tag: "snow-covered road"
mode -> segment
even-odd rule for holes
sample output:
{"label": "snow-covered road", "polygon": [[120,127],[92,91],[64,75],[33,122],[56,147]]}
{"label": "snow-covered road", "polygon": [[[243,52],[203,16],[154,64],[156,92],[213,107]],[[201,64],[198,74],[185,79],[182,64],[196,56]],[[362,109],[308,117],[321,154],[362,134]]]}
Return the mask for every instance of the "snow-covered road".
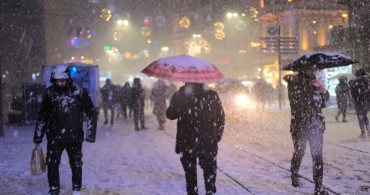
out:
{"label": "snow-covered road", "polygon": [[[146,109],[146,118],[148,130],[135,132],[132,119],[126,119],[118,118],[113,126],[103,125],[100,119],[98,123],[97,141],[93,144],[84,142],[83,147],[83,185],[82,194],[186,194],[184,173],[178,156],[174,151],[176,128],[176,122],[167,120],[166,131],[157,131],[157,124],[149,109]],[[282,110],[268,108],[262,113],[257,113],[252,109],[243,113],[227,112],[226,126],[223,138],[219,145],[217,185],[218,194],[312,194],[314,186],[312,182],[312,163],[308,146],[300,171],[303,178],[303,188],[293,188],[290,184],[290,160],[293,149],[292,141],[289,131],[290,110],[286,108]],[[370,141],[358,139],[360,133],[356,116],[351,113],[348,117],[348,123],[338,123],[333,119],[337,109],[332,108],[323,110],[328,124],[324,139],[324,185],[334,194],[370,194]],[[34,125],[30,126],[5,126],[6,137],[0,140],[0,194],[46,194],[48,187],[46,174],[35,176],[29,174],[29,163],[34,145],[32,141]],[[61,194],[71,194],[71,175],[66,153],[63,154],[60,170],[61,174]],[[204,194],[204,184],[202,176],[202,170],[198,166],[198,185],[200,194]],[[46,151],[46,140],[41,146]]]}

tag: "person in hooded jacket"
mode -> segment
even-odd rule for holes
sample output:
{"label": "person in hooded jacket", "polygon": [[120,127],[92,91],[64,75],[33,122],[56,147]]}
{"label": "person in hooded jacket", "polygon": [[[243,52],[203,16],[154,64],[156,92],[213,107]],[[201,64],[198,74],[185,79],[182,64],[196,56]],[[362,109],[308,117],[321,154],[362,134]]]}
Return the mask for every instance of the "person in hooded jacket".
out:
{"label": "person in hooded jacket", "polygon": [[85,139],[83,128],[83,112],[87,117],[86,141],[91,142],[95,142],[97,116],[95,108],[91,99],[86,89],[78,87],[72,83],[70,72],[67,66],[62,65],[54,67],[50,80],[52,86],[48,87],[44,93],[42,102],[34,133],[34,144],[40,144],[46,132],[47,145],[46,162],[48,169],[49,194],[56,195],[60,193],[59,170],[59,166],[63,150],[67,151],[72,172],[72,189],[74,194],[78,194],[81,188],[82,178],[82,143]]}
{"label": "person in hooded jacket", "polygon": [[216,159],[218,151],[218,143],[221,139],[224,129],[225,117],[222,105],[217,93],[209,89],[205,89],[205,85],[198,83],[185,83],[185,86],[181,87],[172,97],[170,101],[170,105],[165,113],[168,119],[173,120],[177,119],[177,126],[176,145],[175,152],[180,155],[180,160],[184,168],[186,181],[186,187],[188,195],[198,194],[197,181],[197,157],[199,160],[199,164],[203,170],[204,174],[205,189],[207,194],[212,194],[216,193],[216,181],[217,163]]}
{"label": "person in hooded jacket", "polygon": [[[125,83],[121,90],[122,90],[121,93],[120,101],[122,109],[123,115],[126,120],[127,116],[131,117],[132,110],[131,107],[131,88],[129,82],[125,82]],[[128,115],[127,113],[128,111]]]}
{"label": "person in hooded jacket", "polygon": [[292,186],[296,187],[300,187],[301,183],[299,180],[299,168],[305,152],[307,142],[309,143],[313,164],[313,178],[315,186],[315,194],[329,194],[324,188],[322,183],[323,181],[323,158],[322,154],[323,144],[323,136],[325,129],[325,124],[324,117],[321,109],[325,107],[325,103],[329,98],[328,92],[325,89],[321,79],[316,80],[315,73],[317,70],[315,65],[308,65],[297,72],[299,73],[296,75],[287,75],[283,78],[288,84],[288,97],[290,102],[291,112],[291,120],[290,131],[292,136],[294,148],[293,156],[291,162],[291,174]]}
{"label": "person in hooded jacket", "polygon": [[335,89],[338,107],[338,112],[335,118],[337,122],[338,120],[339,122],[339,117],[342,113],[342,122],[347,122],[346,117],[346,112],[349,105],[350,97],[350,89],[348,84],[347,83],[347,77],[343,76],[342,75],[339,79],[339,83],[336,87]]}
{"label": "person in hooded jacket", "polygon": [[134,115],[134,118],[135,130],[139,130],[139,120],[141,124],[141,129],[143,130],[147,129],[145,126],[145,118],[144,114],[145,102],[145,92],[143,87],[142,86],[140,78],[134,78],[133,86],[132,89],[131,93],[132,107]]}
{"label": "person in hooded jacket", "polygon": [[155,83],[150,95],[150,98],[154,105],[153,108],[153,114],[156,115],[159,126],[159,130],[165,130],[166,114],[166,107],[167,109],[166,103],[167,91],[167,87],[164,81],[163,80],[159,80]]}
{"label": "person in hooded jacket", "polygon": [[367,116],[368,111],[370,107],[370,80],[367,76],[368,74],[364,69],[360,69],[355,72],[356,79],[351,80],[350,85],[352,96],[354,100],[355,108],[358,119],[361,132],[360,137],[361,138],[366,138],[365,129],[367,130],[368,137],[370,137],[370,129],[369,120]]}

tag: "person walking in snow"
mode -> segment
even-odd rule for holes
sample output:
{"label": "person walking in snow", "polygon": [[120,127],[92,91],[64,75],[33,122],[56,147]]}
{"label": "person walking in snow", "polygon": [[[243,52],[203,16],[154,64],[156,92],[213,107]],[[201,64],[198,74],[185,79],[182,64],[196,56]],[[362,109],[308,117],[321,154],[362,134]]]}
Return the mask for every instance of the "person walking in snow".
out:
{"label": "person walking in snow", "polygon": [[366,138],[365,129],[367,130],[368,137],[370,137],[370,129],[369,120],[367,116],[368,111],[370,107],[370,79],[366,76],[368,76],[368,74],[364,69],[360,69],[356,71],[355,75],[357,78],[353,80],[351,80],[350,85],[352,96],[354,100],[356,113],[357,114],[360,128],[361,131],[360,138]]}
{"label": "person walking in snow", "polygon": [[253,92],[255,96],[256,100],[256,106],[257,110],[264,111],[266,98],[267,92],[267,83],[263,80],[259,79],[254,85],[252,89]]}
{"label": "person walking in snow", "polygon": [[153,114],[156,115],[159,126],[159,130],[165,130],[166,114],[166,107],[167,109],[166,103],[167,91],[167,87],[164,81],[162,80],[158,80],[154,85],[154,86],[151,92],[150,97],[151,100],[154,104],[153,110]]}
{"label": "person walking in snow", "polygon": [[105,121],[104,124],[107,124],[108,122],[108,110],[111,110],[111,124],[115,123],[114,122],[115,112],[115,93],[114,95],[115,90],[115,86],[112,84],[110,79],[106,79],[106,83],[101,90],[102,106],[103,108]]}
{"label": "person walking in snow", "polygon": [[216,92],[205,88],[205,84],[195,83],[185,83],[185,86],[181,87],[172,97],[170,101],[170,105],[165,113],[168,119],[173,120],[177,119],[177,126],[176,145],[175,152],[180,155],[180,160],[184,168],[186,181],[186,187],[188,195],[198,194],[197,181],[197,157],[199,160],[199,164],[203,170],[206,194],[212,194],[216,193],[216,184],[217,163],[216,159],[218,151],[218,143],[221,139],[224,129],[225,116],[221,102]]}
{"label": "person walking in snow", "polygon": [[131,116],[132,111],[131,106],[131,88],[129,82],[126,82],[122,88],[121,94],[121,98],[120,101],[122,109],[122,113],[125,119],[129,116],[130,118]]}
{"label": "person walking in snow", "polygon": [[342,122],[347,122],[346,117],[346,112],[349,105],[350,97],[350,89],[348,84],[347,83],[347,77],[343,76],[342,75],[339,79],[339,83],[336,87],[335,89],[337,102],[338,106],[338,112],[336,116],[335,117],[336,121],[339,121],[339,117],[342,113]]}
{"label": "person walking in snow", "polygon": [[292,136],[294,148],[293,156],[291,162],[291,174],[292,186],[296,187],[300,187],[301,183],[299,180],[299,173],[300,165],[304,155],[307,143],[309,143],[313,164],[313,178],[315,186],[315,194],[329,194],[324,188],[322,183],[323,181],[323,158],[322,154],[323,144],[323,136],[325,129],[325,124],[324,117],[321,109],[325,107],[325,103],[329,98],[328,93],[324,87],[321,79],[316,80],[315,73],[317,70],[315,65],[307,65],[298,71],[298,75],[288,75],[283,78],[288,84],[288,97],[290,102],[291,112],[291,120],[290,131]]}
{"label": "person walking in snow", "polygon": [[141,129],[143,130],[147,129],[145,126],[145,118],[144,114],[145,102],[145,92],[143,87],[142,86],[140,78],[134,78],[133,86],[132,89],[131,93],[132,97],[131,96],[132,101],[132,105],[134,116],[135,130],[139,130],[139,120],[141,124]]}
{"label": "person walking in snow", "polygon": [[87,117],[86,141],[91,142],[95,142],[97,115],[94,105],[86,89],[78,87],[72,83],[70,72],[67,66],[56,66],[52,72],[50,80],[52,86],[48,87],[44,93],[42,102],[34,133],[34,142],[36,145],[42,142],[44,134],[46,133],[47,145],[46,162],[48,169],[49,194],[54,195],[58,195],[60,191],[59,172],[59,166],[63,150],[67,151],[72,172],[72,189],[74,194],[78,194],[81,188],[82,178],[82,142],[85,141],[83,127],[83,112]]}

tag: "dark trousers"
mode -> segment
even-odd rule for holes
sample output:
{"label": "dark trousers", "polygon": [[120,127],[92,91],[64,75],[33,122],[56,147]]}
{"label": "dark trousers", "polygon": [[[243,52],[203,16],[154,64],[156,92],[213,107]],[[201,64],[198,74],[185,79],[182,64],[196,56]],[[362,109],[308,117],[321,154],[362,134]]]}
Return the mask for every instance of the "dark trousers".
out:
{"label": "dark trousers", "polygon": [[122,115],[123,113],[124,118],[127,118],[128,114],[127,116],[127,110],[129,113],[129,117],[131,117],[132,110],[130,108],[128,103],[123,102],[122,104],[121,102],[122,111]]}
{"label": "dark trousers", "polygon": [[108,121],[108,110],[111,110],[111,123],[113,123],[115,114],[115,110],[114,103],[103,103],[103,106],[102,104],[104,115],[105,121]]}
{"label": "dark trousers", "polygon": [[370,131],[369,120],[367,116],[367,115],[369,108],[369,103],[367,102],[362,102],[355,105],[355,106],[359,124],[361,130],[361,134],[365,135],[365,128],[368,132],[368,137],[370,133]]}
{"label": "dark trousers", "polygon": [[[210,155],[206,157],[199,157],[199,164],[203,170],[203,174],[204,178],[206,192],[207,194],[211,194],[216,193],[216,184],[215,186],[216,181],[217,165],[216,156]],[[185,171],[186,185],[188,195],[197,195],[198,193],[197,182],[197,158],[189,155],[184,154],[180,159],[181,162]]]}
{"label": "dark trousers", "polygon": [[337,117],[339,117],[341,113],[343,115],[343,119],[342,117],[343,121],[346,117],[346,113],[347,109],[348,106],[346,102],[339,102],[338,100],[338,110]]}
{"label": "dark trousers", "polygon": [[323,159],[322,155],[323,143],[323,133],[318,132],[314,133],[304,132],[300,132],[298,133],[292,133],[293,143],[294,147],[294,151],[293,156],[291,162],[291,166],[292,180],[298,179],[298,174],[303,156],[304,156],[307,142],[308,142],[310,146],[312,159],[313,163],[313,179],[315,184],[315,188],[319,189],[322,187],[323,173]]}
{"label": "dark trousers", "polygon": [[136,105],[138,106],[134,106],[133,110],[134,116],[134,121],[135,127],[139,128],[138,127],[138,124],[140,120],[141,126],[141,128],[145,128],[145,124],[144,111],[144,105]]}
{"label": "dark trousers", "polygon": [[81,190],[82,178],[82,142],[76,143],[65,144],[53,143],[48,142],[47,147],[46,161],[48,168],[48,178],[50,193],[58,194],[60,190],[59,169],[61,158],[62,153],[64,149],[66,150],[69,158],[69,161],[72,172],[72,190],[77,191]]}
{"label": "dark trousers", "polygon": [[160,114],[156,115],[159,126],[160,129],[164,130],[164,126],[166,121],[166,117],[165,112],[164,114]]}

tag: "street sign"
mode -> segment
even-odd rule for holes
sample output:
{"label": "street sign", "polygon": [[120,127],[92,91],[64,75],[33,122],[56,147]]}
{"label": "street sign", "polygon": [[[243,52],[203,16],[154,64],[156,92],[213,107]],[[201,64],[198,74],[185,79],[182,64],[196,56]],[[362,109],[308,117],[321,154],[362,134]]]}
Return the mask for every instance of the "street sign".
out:
{"label": "street sign", "polygon": [[262,37],[261,39],[262,45],[266,46],[261,48],[263,52],[277,52],[280,48],[280,53],[283,54],[294,54],[298,53],[299,49],[299,44],[297,38],[293,37]]}

